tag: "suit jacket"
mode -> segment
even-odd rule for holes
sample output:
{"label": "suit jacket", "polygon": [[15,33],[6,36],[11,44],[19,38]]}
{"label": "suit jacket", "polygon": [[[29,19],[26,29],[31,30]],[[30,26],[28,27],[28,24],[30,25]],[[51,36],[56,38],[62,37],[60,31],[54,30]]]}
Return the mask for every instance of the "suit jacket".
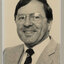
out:
{"label": "suit jacket", "polygon": [[[60,57],[59,59],[60,55],[59,49],[60,51],[58,43],[56,43],[52,38],[50,42],[48,45],[44,50],[40,56],[36,64],[60,64]],[[18,45],[18,46],[7,48],[4,52],[4,64],[21,64],[22,59],[24,50],[24,45]]]}

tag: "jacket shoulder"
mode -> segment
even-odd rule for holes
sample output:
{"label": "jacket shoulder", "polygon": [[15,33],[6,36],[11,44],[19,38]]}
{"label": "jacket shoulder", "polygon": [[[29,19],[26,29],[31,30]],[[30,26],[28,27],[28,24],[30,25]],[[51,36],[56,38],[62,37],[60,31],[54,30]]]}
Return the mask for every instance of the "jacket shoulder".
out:
{"label": "jacket shoulder", "polygon": [[4,53],[9,53],[16,52],[21,49],[23,49],[23,45],[24,47],[23,43],[22,45],[15,46],[13,47],[9,47],[5,49],[3,53],[6,54]]}
{"label": "jacket shoulder", "polygon": [[4,64],[12,64],[10,63],[15,64],[16,64],[16,63],[18,60],[23,51],[23,45],[17,45],[19,46],[9,47],[4,50],[3,56],[3,60]]}

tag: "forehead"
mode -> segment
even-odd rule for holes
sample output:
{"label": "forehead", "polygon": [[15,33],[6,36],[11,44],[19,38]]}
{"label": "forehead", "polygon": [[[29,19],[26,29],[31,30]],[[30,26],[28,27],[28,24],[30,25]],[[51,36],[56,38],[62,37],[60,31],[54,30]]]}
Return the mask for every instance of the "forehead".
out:
{"label": "forehead", "polygon": [[24,14],[22,13],[26,14],[35,13],[37,12],[42,14],[45,15],[43,3],[42,3],[38,1],[34,0],[32,1],[26,5],[22,7],[18,10],[18,14]]}

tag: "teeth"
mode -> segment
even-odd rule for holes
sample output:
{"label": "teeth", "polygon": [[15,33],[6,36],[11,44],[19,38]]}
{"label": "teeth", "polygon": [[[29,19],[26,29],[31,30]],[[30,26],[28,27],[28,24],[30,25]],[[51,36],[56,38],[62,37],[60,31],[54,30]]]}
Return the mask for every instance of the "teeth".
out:
{"label": "teeth", "polygon": [[34,34],[34,32],[32,31],[26,31],[24,32],[27,37],[28,37]]}
{"label": "teeth", "polygon": [[36,32],[36,30],[23,30],[23,32]]}
{"label": "teeth", "polygon": [[32,31],[26,31],[24,32],[29,33],[34,32]]}
{"label": "teeth", "polygon": [[22,31],[25,32],[34,32],[31,30],[24,30],[26,31]]}

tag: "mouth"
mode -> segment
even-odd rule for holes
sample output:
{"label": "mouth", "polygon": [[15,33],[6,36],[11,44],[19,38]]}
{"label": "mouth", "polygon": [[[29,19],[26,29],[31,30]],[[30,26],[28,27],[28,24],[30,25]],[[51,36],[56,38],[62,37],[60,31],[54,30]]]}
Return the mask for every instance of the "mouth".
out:
{"label": "mouth", "polygon": [[34,33],[37,31],[35,30],[23,30],[23,31],[26,37],[27,36],[28,37],[34,35]]}

